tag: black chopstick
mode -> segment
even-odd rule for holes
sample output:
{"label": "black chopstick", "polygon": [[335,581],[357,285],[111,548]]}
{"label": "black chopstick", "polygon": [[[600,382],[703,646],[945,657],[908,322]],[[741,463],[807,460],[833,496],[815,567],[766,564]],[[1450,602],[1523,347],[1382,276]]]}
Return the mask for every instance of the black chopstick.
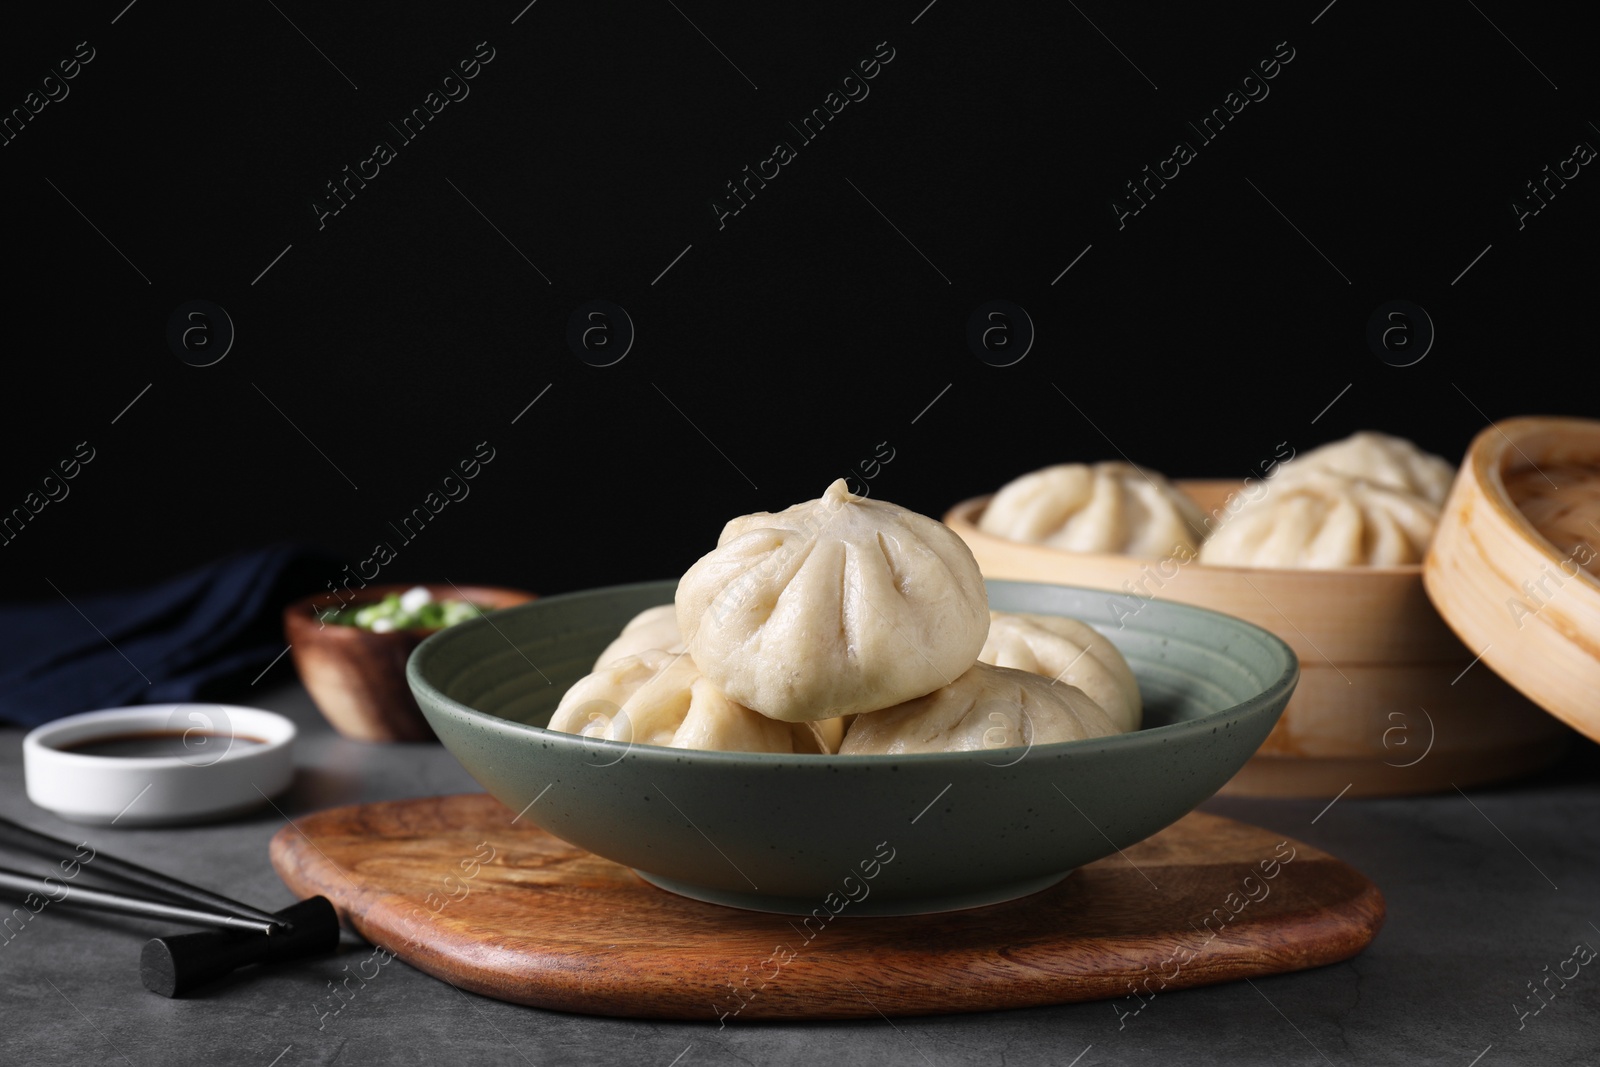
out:
{"label": "black chopstick", "polygon": [[[269,934],[281,932],[289,926],[281,917],[112,856],[97,852],[93,860],[96,870],[195,906],[214,917],[216,913],[249,921],[250,927]],[[0,818],[0,841],[53,856],[59,848],[70,854],[78,847],[68,842],[37,832],[7,819]],[[168,918],[178,918],[169,912]]]}
{"label": "black chopstick", "polygon": [[0,867],[0,888],[38,895],[49,903],[82,907],[174,921],[187,924],[270,933],[282,923],[281,918],[269,923],[211,911],[198,910],[157,901],[79,886],[67,886],[58,880],[53,881]]}

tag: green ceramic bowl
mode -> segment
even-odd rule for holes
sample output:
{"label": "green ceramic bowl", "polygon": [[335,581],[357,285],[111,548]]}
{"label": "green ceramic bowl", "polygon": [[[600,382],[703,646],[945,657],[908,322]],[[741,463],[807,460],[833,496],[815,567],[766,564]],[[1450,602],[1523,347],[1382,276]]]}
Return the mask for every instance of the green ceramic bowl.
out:
{"label": "green ceramic bowl", "polygon": [[407,678],[424,714],[448,750],[498,800],[562,839],[630,867],[665,890],[729,906],[794,914],[911,914],[982,906],[1042,890],[1076,868],[1139,841],[1182,817],[1239,771],[1274,726],[1298,679],[1297,657],[1283,641],[1259,627],[1216,612],[1152,599],[1129,618],[1125,600],[1094,590],[1009,581],[988,582],[992,609],[1070,615],[1099,627],[1127,657],[1140,683],[1146,726],[1133,734],[1023,748],[900,756],[781,755],[694,751],[589,739],[543,729],[563,693],[636,612],[672,600],[676,582],[622,586],[545,598],[446,629],[422,642],[408,661]]}

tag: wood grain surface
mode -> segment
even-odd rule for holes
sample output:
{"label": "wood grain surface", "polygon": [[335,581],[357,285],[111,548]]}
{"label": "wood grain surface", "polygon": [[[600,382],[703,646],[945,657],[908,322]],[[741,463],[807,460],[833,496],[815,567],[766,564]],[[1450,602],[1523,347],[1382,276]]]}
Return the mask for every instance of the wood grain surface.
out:
{"label": "wood grain surface", "polygon": [[969,1012],[1116,997],[1118,1013],[1135,1011],[1162,991],[1337,963],[1360,952],[1376,934],[1385,916],[1382,895],[1361,873],[1323,852],[1253,826],[1197,812],[1125,852],[1082,868],[1049,890],[1006,904],[930,916],[852,919],[847,904],[827,922],[736,910],[683,898],[651,886],[629,870],[556,839],[482,793],[341,807],[303,818],[274,836],[271,862],[287,885],[300,895],[324,894],[335,902],[346,925],[416,967],[466,990],[512,1002],[586,1014],[738,1021]]}

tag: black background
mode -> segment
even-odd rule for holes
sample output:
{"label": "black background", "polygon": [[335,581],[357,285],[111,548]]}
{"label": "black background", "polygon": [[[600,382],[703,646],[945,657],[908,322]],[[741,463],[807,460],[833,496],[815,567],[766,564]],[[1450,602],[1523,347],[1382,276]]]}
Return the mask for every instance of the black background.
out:
{"label": "black background", "polygon": [[[1589,42],[1565,8],[1463,4],[981,5],[963,1],[772,6],[673,2],[308,6],[296,0],[216,6],[117,0],[59,8],[0,37],[0,109],[13,108],[85,40],[95,59],[0,154],[5,210],[8,412],[0,507],[9,511],[85,439],[97,458],[1,552],[6,597],[27,600],[146,582],[243,546],[313,540],[356,560],[384,539],[401,550],[380,579],[502,583],[546,593],[678,574],[711,545],[727,517],[811,499],[887,442],[895,457],[871,482],[872,494],[932,514],[1046,463],[1126,456],[1177,477],[1244,477],[1286,443],[1299,450],[1368,427],[1402,434],[1454,460],[1489,420],[1524,413],[1595,414],[1592,254],[1600,180],[1586,168],[1519,231],[1511,201],[1581,140],[1600,145]],[[226,307],[238,331],[231,353],[213,367],[188,366],[166,346],[167,317],[194,298]],[[967,316],[992,298],[1026,307],[1038,339],[1020,364],[990,367],[966,346]],[[638,338],[620,364],[590,367],[564,341],[573,308],[599,297],[627,308]],[[1420,364],[1389,366],[1364,341],[1368,315],[1393,298],[1424,306],[1438,338]],[[483,40],[495,56],[413,143],[401,146],[386,124],[405,115]],[[496,459],[409,545],[389,531],[483,440]],[[1282,43],[1295,55],[1211,145],[1187,130]],[[812,144],[789,129],[884,41],[895,56]],[[1185,138],[1199,156],[1120,230],[1110,201]],[[798,157],[720,230],[710,203],[783,139]],[[399,156],[320,229],[311,204],[385,139]]]}

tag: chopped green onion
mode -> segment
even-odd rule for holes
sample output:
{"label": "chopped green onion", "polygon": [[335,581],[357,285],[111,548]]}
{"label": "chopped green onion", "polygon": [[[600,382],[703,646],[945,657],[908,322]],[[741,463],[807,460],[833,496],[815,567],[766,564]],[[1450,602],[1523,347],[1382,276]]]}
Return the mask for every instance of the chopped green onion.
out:
{"label": "chopped green onion", "polygon": [[354,626],[376,632],[417,629],[441,629],[485,614],[484,609],[464,599],[434,600],[424,586],[417,586],[403,594],[389,593],[381,601],[355,608],[348,608],[328,613],[324,618],[332,623]]}

